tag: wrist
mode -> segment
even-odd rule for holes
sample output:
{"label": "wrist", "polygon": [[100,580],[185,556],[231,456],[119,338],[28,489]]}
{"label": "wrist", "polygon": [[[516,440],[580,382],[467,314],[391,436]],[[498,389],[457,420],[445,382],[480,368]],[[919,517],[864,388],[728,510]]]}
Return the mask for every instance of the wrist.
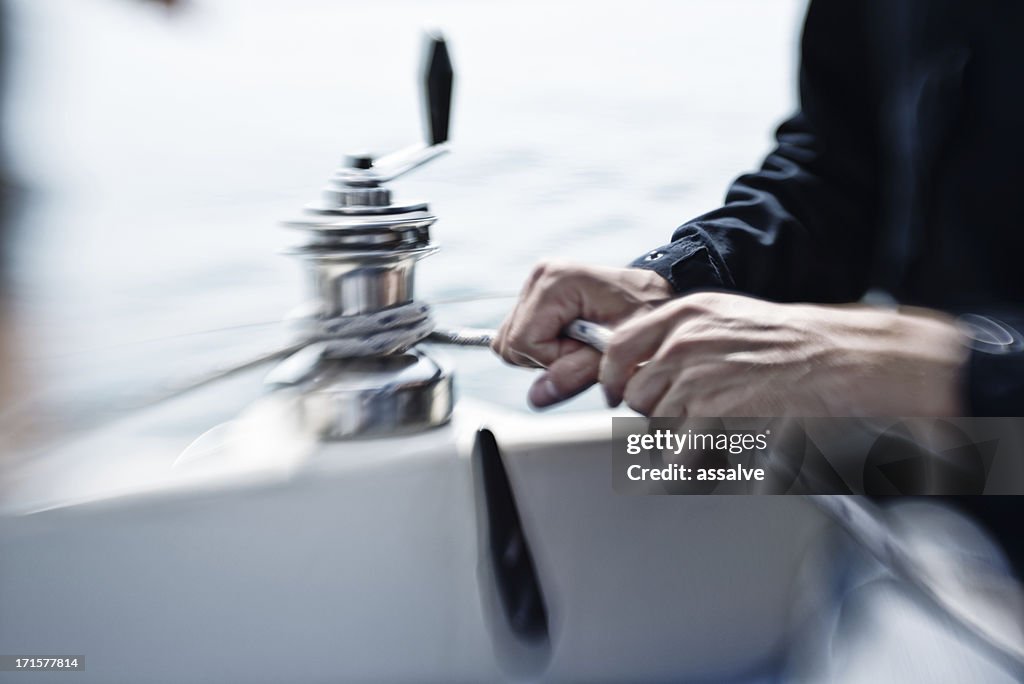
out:
{"label": "wrist", "polygon": [[915,356],[923,361],[921,400],[921,415],[953,417],[966,415],[966,376],[970,354],[969,341],[952,316],[940,312],[921,309],[907,309],[899,314],[905,329],[903,343],[916,348]]}
{"label": "wrist", "polygon": [[644,299],[648,301],[659,302],[675,297],[678,294],[668,279],[656,271],[644,269],[631,269],[632,273],[640,274],[638,281],[639,289]]}
{"label": "wrist", "polygon": [[952,317],[935,311],[907,308],[896,310],[832,307],[829,316],[828,334],[831,366],[839,371],[830,387],[828,402],[834,415],[919,416],[960,416],[966,413],[966,371],[970,354],[966,339]]}

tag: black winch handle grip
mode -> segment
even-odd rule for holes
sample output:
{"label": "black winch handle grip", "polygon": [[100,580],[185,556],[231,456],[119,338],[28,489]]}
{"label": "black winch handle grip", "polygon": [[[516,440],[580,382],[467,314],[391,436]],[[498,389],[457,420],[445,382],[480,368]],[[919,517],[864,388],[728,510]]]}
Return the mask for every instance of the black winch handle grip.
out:
{"label": "black winch handle grip", "polygon": [[433,146],[448,141],[454,74],[445,38],[439,33],[428,33],[422,71],[426,134],[428,145]]}

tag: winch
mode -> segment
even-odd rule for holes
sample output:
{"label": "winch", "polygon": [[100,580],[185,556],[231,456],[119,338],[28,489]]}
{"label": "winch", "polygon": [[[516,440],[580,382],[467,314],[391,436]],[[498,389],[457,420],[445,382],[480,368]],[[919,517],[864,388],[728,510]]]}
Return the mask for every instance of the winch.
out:
{"label": "winch", "polygon": [[422,76],[427,141],[378,158],[364,153],[348,155],[330,180],[319,201],[306,206],[300,217],[284,224],[302,232],[303,242],[290,252],[305,263],[315,298],[297,319],[306,345],[270,373],[268,384],[293,387],[299,392],[301,419],[323,440],[406,433],[441,425],[449,420],[453,406],[452,373],[415,345],[432,333],[433,323],[428,306],[415,300],[415,269],[419,260],[437,251],[429,233],[436,220],[427,203],[397,201],[386,184],[447,152],[453,73],[444,37],[429,35]]}

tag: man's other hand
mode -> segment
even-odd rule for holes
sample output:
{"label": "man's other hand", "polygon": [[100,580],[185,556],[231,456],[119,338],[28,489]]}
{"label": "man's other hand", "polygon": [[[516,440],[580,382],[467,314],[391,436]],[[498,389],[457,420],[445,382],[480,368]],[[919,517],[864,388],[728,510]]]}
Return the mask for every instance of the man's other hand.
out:
{"label": "man's other hand", "polygon": [[536,266],[524,286],[514,309],[501,326],[492,347],[504,360],[515,365],[547,368],[534,383],[529,393],[529,402],[536,407],[548,406],[576,395],[596,382],[601,358],[599,352],[560,334],[567,324],[579,318],[614,327],[631,316],[654,309],[675,294],[670,284],[654,272],[641,269],[599,267],[548,261]]}
{"label": "man's other hand", "polygon": [[641,414],[666,417],[691,416],[954,416],[963,414],[961,379],[968,354],[962,336],[948,315],[921,309],[886,310],[857,305],[829,306],[773,303],[739,295],[707,292],[685,296],[618,326],[601,364],[600,379],[611,404],[624,403]]}

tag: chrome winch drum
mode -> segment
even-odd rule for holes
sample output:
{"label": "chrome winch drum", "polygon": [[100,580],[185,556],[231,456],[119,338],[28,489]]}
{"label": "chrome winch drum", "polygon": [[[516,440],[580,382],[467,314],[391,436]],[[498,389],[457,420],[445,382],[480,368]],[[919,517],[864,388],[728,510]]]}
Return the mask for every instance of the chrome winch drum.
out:
{"label": "chrome winch drum", "polygon": [[322,207],[310,208],[305,218],[286,222],[287,226],[303,230],[307,235],[307,241],[289,252],[306,262],[315,296],[316,309],[311,315],[321,320],[363,315],[411,303],[415,294],[415,266],[419,260],[437,251],[437,247],[430,244],[430,228],[436,220],[423,203],[415,205],[416,209],[388,214],[381,213],[359,214],[359,207],[331,208]]}

